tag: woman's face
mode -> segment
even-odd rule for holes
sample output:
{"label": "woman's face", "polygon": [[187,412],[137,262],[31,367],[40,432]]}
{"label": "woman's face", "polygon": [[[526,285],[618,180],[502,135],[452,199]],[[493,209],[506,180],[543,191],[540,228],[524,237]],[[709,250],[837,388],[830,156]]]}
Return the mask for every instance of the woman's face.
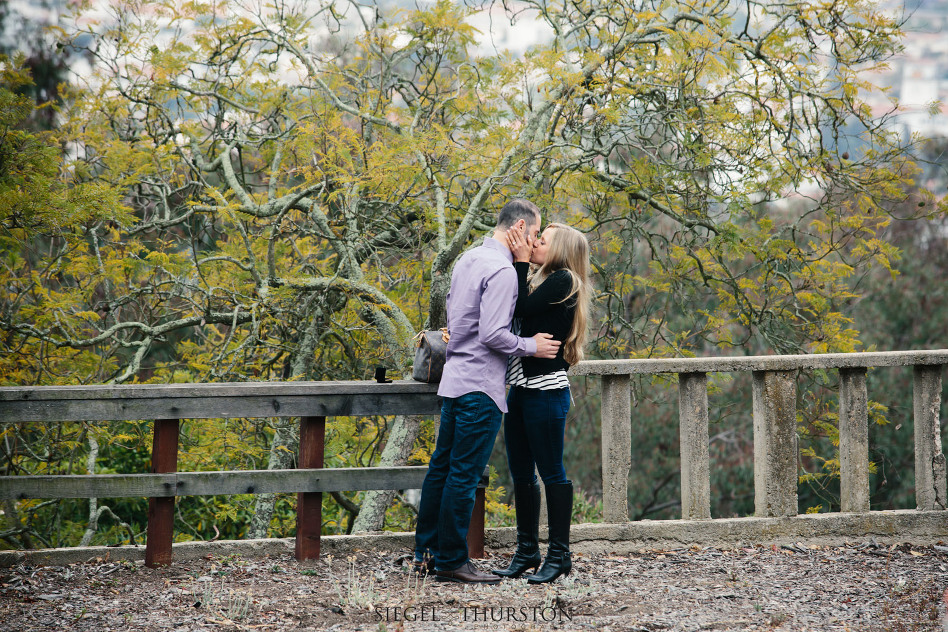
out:
{"label": "woman's face", "polygon": [[544,230],[539,239],[534,241],[533,248],[530,259],[530,262],[537,265],[541,265],[545,263],[547,254],[554,230],[555,229],[549,227]]}

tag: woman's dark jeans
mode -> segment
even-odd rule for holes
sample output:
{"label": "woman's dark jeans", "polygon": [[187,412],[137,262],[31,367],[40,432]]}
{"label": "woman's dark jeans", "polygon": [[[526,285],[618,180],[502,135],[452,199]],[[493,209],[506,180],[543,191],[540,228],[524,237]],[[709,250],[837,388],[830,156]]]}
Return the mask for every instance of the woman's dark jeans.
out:
{"label": "woman's dark jeans", "polygon": [[423,485],[416,527],[415,560],[434,557],[436,570],[455,570],[468,561],[467,536],[474,504],[476,487],[489,459],[503,415],[494,401],[483,392],[473,392],[457,398],[444,398],[436,444]]}
{"label": "woman's dark jeans", "polygon": [[514,386],[510,388],[507,400],[508,412],[504,417],[504,429],[509,469],[514,483],[534,483],[536,479],[534,472],[536,468],[545,485],[568,483],[563,463],[565,424],[570,405],[570,389],[540,390]]}

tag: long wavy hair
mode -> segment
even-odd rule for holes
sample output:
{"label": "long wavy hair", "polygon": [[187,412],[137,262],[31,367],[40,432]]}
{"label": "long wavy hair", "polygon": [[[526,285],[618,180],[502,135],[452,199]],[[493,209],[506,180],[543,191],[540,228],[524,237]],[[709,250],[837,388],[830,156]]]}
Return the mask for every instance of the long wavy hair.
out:
{"label": "long wavy hair", "polygon": [[563,344],[564,358],[570,366],[584,360],[584,348],[587,338],[587,325],[590,308],[590,285],[589,278],[590,264],[589,245],[583,233],[565,224],[551,223],[546,229],[553,229],[550,233],[550,241],[545,262],[535,270],[530,279],[531,291],[537,287],[551,274],[560,270],[565,270],[571,275],[572,285],[570,292],[561,302],[575,301],[575,310],[571,329]]}

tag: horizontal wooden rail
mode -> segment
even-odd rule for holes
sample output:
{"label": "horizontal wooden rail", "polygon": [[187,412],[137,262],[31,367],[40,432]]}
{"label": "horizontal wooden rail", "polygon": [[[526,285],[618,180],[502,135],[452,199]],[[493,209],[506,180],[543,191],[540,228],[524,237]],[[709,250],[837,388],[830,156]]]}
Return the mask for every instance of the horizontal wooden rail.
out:
{"label": "horizontal wooden rail", "polygon": [[329,468],[282,470],[257,470],[139,474],[14,476],[0,478],[0,500],[36,498],[45,499],[78,498],[162,497],[270,493],[289,492],[295,493],[405,489],[417,489],[421,487],[427,469],[424,465],[382,468]]}
{"label": "horizontal wooden rail", "polygon": [[0,387],[0,422],[42,422],[165,419],[391,415],[437,415],[441,411],[436,385],[407,380],[383,384],[369,381],[279,382],[69,386]]}

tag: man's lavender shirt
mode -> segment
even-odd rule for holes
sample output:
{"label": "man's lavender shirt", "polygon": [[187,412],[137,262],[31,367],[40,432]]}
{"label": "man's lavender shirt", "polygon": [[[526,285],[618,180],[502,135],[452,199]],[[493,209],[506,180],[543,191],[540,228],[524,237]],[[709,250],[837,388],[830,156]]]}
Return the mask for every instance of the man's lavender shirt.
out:
{"label": "man's lavender shirt", "polygon": [[536,341],[532,338],[521,338],[511,333],[510,328],[518,292],[517,274],[512,264],[513,257],[508,247],[492,237],[487,237],[482,245],[463,255],[455,265],[446,304],[448,329],[450,336],[443,373],[438,392],[439,396],[455,398],[476,391],[484,392],[496,403],[501,412],[507,413],[504,382],[508,355],[526,356],[536,354]]}

